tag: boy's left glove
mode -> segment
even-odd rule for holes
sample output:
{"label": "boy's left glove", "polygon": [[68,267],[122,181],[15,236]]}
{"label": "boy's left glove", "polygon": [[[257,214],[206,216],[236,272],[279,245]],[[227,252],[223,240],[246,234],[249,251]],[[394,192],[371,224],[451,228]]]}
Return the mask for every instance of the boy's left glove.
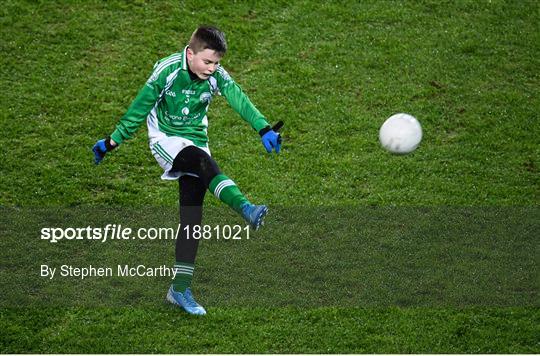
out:
{"label": "boy's left glove", "polygon": [[263,144],[267,152],[270,153],[272,152],[272,149],[274,149],[276,153],[280,153],[281,145],[282,140],[280,134],[276,132],[283,126],[283,121],[279,121],[273,128],[268,127],[261,129],[259,132]]}
{"label": "boy's left glove", "polygon": [[105,139],[102,139],[96,142],[96,143],[93,147],[94,156],[95,162],[96,165],[100,163],[103,159],[106,153],[111,151],[116,148],[116,146],[112,146],[110,142],[110,137],[106,137]]}

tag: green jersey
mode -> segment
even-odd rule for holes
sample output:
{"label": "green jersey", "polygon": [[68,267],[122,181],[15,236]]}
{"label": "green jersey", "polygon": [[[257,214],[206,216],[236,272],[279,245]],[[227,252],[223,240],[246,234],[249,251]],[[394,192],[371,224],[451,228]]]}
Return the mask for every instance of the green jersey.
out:
{"label": "green jersey", "polygon": [[182,52],[171,55],[157,62],[153,69],[153,73],[132,103],[127,112],[120,120],[111,136],[114,141],[119,144],[125,140],[131,138],[146,118],[151,142],[167,136],[177,136],[191,140],[196,146],[207,147],[208,139],[207,131],[208,125],[207,111],[214,95],[223,95],[234,110],[257,131],[269,126],[264,116],[260,113],[221,65],[207,80],[191,79],[187,66],[186,47]]}

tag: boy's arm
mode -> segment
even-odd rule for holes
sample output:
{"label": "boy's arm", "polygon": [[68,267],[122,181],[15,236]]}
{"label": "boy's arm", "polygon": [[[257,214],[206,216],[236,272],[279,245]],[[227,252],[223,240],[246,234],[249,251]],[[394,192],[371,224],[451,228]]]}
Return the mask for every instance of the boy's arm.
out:
{"label": "boy's arm", "polygon": [[151,111],[159,97],[165,82],[162,75],[163,70],[163,66],[159,66],[159,62],[154,65],[153,73],[132,103],[123,117],[119,121],[113,133],[104,139],[98,140],[93,147],[94,157],[95,164],[100,164],[107,152],[110,152],[125,140],[131,138]]}
{"label": "boy's arm", "polygon": [[229,104],[244,120],[250,124],[252,128],[258,132],[266,128],[270,127],[266,119],[254,105],[240,87],[221,66],[220,66],[216,72],[216,77],[218,89],[225,98]]}
{"label": "boy's arm", "polygon": [[281,148],[281,137],[277,132],[279,124],[272,128],[268,123],[266,119],[252,103],[247,96],[243,92],[239,85],[235,83],[227,72],[219,65],[217,71],[216,78],[218,89],[225,97],[232,108],[259,133],[263,145],[268,153],[271,153],[273,149],[278,154]]}

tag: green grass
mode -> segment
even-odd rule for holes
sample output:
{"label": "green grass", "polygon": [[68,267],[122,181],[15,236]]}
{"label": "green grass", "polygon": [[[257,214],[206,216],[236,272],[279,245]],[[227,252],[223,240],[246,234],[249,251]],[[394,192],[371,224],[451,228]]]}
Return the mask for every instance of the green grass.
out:
{"label": "green grass", "polygon": [[[207,2],[84,1],[62,2],[6,1],[0,10],[1,94],[0,221],[2,307],[0,321],[0,352],[108,353],[319,352],[354,353],[540,353],[538,300],[537,223],[540,186],[539,166],[540,7],[536,1],[375,1],[318,3],[313,1]],[[211,151],[225,173],[234,179],[251,200],[272,206],[267,228],[243,243],[212,241],[201,243],[195,286],[210,313],[206,318],[191,318],[161,303],[167,281],[153,281],[157,287],[145,289],[140,279],[116,292],[110,281],[88,280],[85,284],[67,280],[47,284],[35,275],[41,263],[144,261],[169,264],[173,256],[172,245],[145,243],[116,244],[60,243],[53,245],[38,239],[39,227],[114,223],[115,211],[130,225],[144,222],[144,210],[159,207],[172,226],[176,223],[177,185],[159,180],[161,173],[148,148],[145,128],[96,167],[92,163],[91,145],[110,132],[150,73],[155,61],[183,48],[194,28],[201,23],[214,23],[226,31],[230,50],[222,63],[271,122],[285,120],[283,152],[278,157],[266,156],[257,136],[222,100],[215,100],[209,114]],[[409,156],[392,156],[378,145],[378,127],[395,112],[413,113],[423,125],[424,139],[419,149]],[[104,305],[96,308],[85,301],[62,309],[51,301],[78,286],[107,286],[81,293],[86,298],[97,295]],[[142,303],[124,309],[107,302],[112,296],[139,296]],[[208,194],[205,205],[218,209],[214,219],[239,222]],[[264,286],[283,292],[299,290],[306,297],[295,300]],[[324,284],[341,288],[327,304]],[[96,220],[92,210],[104,207],[113,211]],[[458,288],[463,280],[470,289],[469,304],[459,299],[468,292]],[[46,208],[45,215],[31,215],[34,208]],[[319,286],[322,291],[311,296],[305,292]],[[15,305],[23,290],[28,298]],[[32,288],[26,291],[24,270]],[[58,214],[69,206],[73,215]],[[391,260],[397,268],[383,268]],[[385,285],[395,294],[383,294]],[[502,281],[492,294],[488,290]]]}
{"label": "green grass", "polygon": [[97,353],[351,353],[484,353],[535,353],[537,348],[540,315],[537,309],[444,309],[411,309],[389,308],[382,309],[336,308],[301,309],[293,308],[209,308],[209,314],[203,318],[181,315],[171,307],[164,305],[152,308],[90,309],[17,309],[1,312],[3,350],[11,352],[82,353],[90,351]]}

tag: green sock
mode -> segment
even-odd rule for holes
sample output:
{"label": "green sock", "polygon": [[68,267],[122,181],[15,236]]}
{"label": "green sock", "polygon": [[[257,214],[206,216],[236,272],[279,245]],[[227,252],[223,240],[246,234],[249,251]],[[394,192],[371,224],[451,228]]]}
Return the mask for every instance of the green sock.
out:
{"label": "green sock", "polygon": [[219,174],[213,178],[209,185],[209,189],[216,197],[236,211],[236,212],[241,213],[241,206],[249,202],[245,196],[241,193],[239,189],[233,181],[229,178],[223,174]]}
{"label": "green sock", "polygon": [[174,266],[174,270],[175,274],[173,281],[173,290],[176,292],[185,292],[186,289],[190,287],[193,276],[194,264],[181,262],[176,262]]}

